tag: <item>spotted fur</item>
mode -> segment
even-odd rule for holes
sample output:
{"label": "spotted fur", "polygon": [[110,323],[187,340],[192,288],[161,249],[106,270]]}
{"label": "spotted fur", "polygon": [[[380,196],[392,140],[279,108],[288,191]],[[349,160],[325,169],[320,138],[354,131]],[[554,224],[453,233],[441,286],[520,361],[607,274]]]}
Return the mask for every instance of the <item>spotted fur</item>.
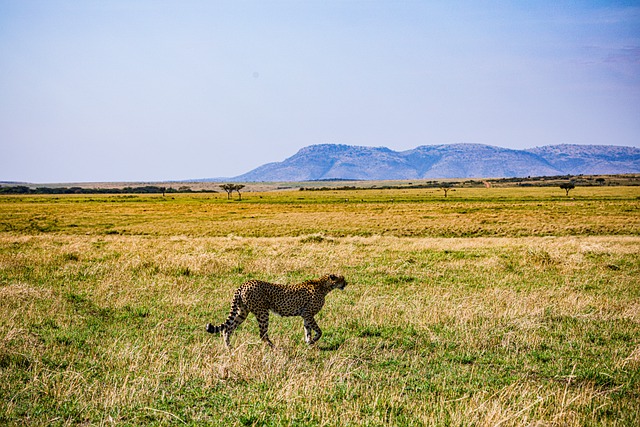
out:
{"label": "spotted fur", "polygon": [[[273,347],[268,335],[269,312],[271,311],[281,316],[300,316],[304,319],[305,340],[309,345],[314,344],[320,337],[322,333],[314,318],[324,305],[326,295],[335,288],[343,289],[347,284],[343,276],[331,274],[319,278],[292,285],[275,284],[258,280],[252,280],[245,283],[235,291],[229,315],[225,322],[217,326],[206,324],[206,330],[210,333],[222,333],[226,345],[230,347],[230,337],[234,331],[247,317],[250,312],[255,315],[259,325],[260,336],[263,341]],[[312,337],[312,332],[316,333]]]}

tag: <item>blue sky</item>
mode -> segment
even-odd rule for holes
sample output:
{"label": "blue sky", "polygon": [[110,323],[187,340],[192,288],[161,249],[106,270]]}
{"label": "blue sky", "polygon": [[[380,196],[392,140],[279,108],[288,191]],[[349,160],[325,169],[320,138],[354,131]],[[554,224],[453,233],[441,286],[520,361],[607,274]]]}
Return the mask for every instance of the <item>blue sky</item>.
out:
{"label": "blue sky", "polygon": [[306,145],[325,143],[379,146],[403,151],[420,145],[471,142],[519,149],[559,143],[640,146],[640,2],[588,1],[368,1],[364,0],[284,1],[0,0],[0,180],[36,182],[150,181],[239,175],[267,162],[284,160]]}

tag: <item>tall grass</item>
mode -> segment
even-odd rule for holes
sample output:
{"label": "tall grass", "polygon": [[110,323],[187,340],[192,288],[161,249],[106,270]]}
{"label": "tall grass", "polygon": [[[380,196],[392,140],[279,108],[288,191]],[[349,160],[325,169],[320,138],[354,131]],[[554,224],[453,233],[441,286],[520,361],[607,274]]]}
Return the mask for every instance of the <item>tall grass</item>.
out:
{"label": "tall grass", "polygon": [[[43,201],[39,198],[2,200],[3,221],[15,227],[0,234],[0,425],[418,425],[539,426],[638,425],[640,409],[640,239],[637,235],[618,235],[615,218],[601,217],[611,233],[594,237],[564,231],[555,236],[447,238],[371,234],[298,234],[302,228],[280,237],[252,237],[253,231],[210,237],[205,220],[194,237],[184,235],[170,204],[209,203],[177,199],[173,201],[140,200],[136,220],[143,225],[158,217],[158,232],[147,235],[106,234],[100,223],[122,224],[131,221],[123,207],[89,215],[97,202],[79,198]],[[332,291],[317,319],[325,334],[314,348],[305,346],[301,319],[272,317],[269,335],[279,348],[272,350],[261,344],[253,316],[235,334],[229,351],[220,338],[203,332],[205,323],[225,320],[233,290],[249,278],[292,283],[330,272],[344,274],[350,283],[344,291]],[[11,202],[44,207],[58,219],[58,231],[20,230],[18,215]],[[318,220],[339,201],[316,200]],[[280,217],[284,194],[269,203],[260,202]],[[638,206],[630,196],[622,209],[612,208],[612,217]],[[376,215],[377,204],[358,203],[364,214]],[[221,209],[236,210],[240,204],[219,202]],[[344,215],[341,223],[357,228],[351,215]],[[409,200],[404,208],[409,212],[421,204]],[[65,209],[76,202],[78,217]],[[531,210],[532,221],[540,221],[536,209]],[[507,202],[499,213],[510,215]],[[398,228],[412,226],[397,219]],[[619,200],[597,202],[616,205]]]}

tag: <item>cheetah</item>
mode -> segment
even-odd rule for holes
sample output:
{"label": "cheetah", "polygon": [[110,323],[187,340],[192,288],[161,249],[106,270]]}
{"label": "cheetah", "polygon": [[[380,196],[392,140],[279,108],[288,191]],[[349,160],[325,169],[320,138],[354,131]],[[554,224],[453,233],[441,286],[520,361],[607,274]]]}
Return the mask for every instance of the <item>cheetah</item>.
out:
{"label": "cheetah", "polygon": [[[298,284],[288,285],[276,284],[258,280],[251,280],[243,284],[235,291],[229,315],[225,322],[217,326],[206,324],[206,331],[210,333],[218,333],[222,332],[226,346],[230,348],[230,338],[235,329],[246,319],[249,313],[253,313],[258,321],[261,340],[273,348],[274,346],[268,336],[269,310],[281,316],[300,316],[304,319],[305,339],[307,344],[312,345],[319,339],[322,333],[314,318],[324,305],[326,295],[334,289],[344,289],[347,283],[342,275],[329,274],[316,279],[312,279]],[[312,330],[315,334],[312,338]]]}

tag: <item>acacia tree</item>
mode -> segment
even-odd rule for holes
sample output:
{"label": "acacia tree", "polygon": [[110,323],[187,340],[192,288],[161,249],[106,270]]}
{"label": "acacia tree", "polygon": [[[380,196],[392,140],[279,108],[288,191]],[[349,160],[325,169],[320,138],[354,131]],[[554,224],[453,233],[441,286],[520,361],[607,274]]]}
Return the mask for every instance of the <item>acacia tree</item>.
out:
{"label": "acacia tree", "polygon": [[240,200],[242,200],[240,190],[246,186],[241,184],[236,184],[234,190],[238,193],[239,199]]}
{"label": "acacia tree", "polygon": [[565,190],[566,191],[566,195],[568,198],[569,194],[569,191],[575,188],[575,183],[572,181],[568,182],[567,182],[560,184],[560,188]]}
{"label": "acacia tree", "polygon": [[235,184],[228,183],[226,184],[219,185],[221,186],[219,187],[226,191],[228,195],[228,199],[232,198],[231,197],[231,193],[235,190]]}
{"label": "acacia tree", "polygon": [[224,189],[227,193],[228,195],[228,199],[231,199],[231,195],[233,191],[237,192],[239,196],[239,200],[241,200],[241,195],[240,190],[246,186],[241,184],[236,184],[229,183],[220,185],[220,188]]}
{"label": "acacia tree", "polygon": [[451,184],[446,182],[442,182],[440,186],[440,189],[444,191],[444,196],[446,199],[449,190],[452,188]]}

